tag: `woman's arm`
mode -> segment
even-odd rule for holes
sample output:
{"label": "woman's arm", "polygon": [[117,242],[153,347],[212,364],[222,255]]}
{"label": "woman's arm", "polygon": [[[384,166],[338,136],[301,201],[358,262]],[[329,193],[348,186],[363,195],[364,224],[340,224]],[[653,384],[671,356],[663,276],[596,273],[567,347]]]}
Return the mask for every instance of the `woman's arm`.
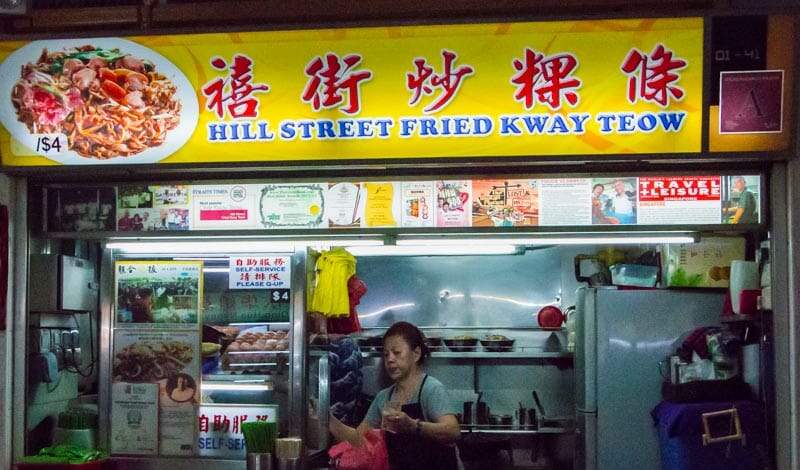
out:
{"label": "woman's arm", "polygon": [[459,424],[454,414],[447,414],[440,417],[437,422],[426,422],[419,419],[419,423],[415,423],[415,432],[418,432],[422,437],[426,437],[434,440],[442,444],[450,444],[458,442],[461,436]]}
{"label": "woman's arm", "polygon": [[454,414],[447,414],[443,415],[435,422],[426,421],[413,419],[404,412],[400,412],[395,416],[396,420],[393,424],[392,429],[399,433],[411,434],[415,434],[421,437],[433,440],[444,445],[456,443],[461,437],[459,424]]}
{"label": "woman's arm", "polygon": [[329,429],[337,443],[340,442],[347,441],[355,447],[360,447],[363,443],[363,436],[371,427],[364,421],[361,422],[357,428],[355,428],[348,426],[343,423],[331,413],[329,413]]}

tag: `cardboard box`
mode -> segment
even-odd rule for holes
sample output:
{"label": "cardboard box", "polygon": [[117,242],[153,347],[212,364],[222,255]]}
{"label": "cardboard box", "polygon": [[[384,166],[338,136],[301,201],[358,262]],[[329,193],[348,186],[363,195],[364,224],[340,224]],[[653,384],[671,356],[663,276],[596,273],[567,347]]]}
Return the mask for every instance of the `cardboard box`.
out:
{"label": "cardboard box", "polygon": [[729,288],[731,261],[737,259],[745,259],[745,241],[743,237],[703,237],[699,243],[687,244],[668,244],[664,247],[662,262],[666,287]]}

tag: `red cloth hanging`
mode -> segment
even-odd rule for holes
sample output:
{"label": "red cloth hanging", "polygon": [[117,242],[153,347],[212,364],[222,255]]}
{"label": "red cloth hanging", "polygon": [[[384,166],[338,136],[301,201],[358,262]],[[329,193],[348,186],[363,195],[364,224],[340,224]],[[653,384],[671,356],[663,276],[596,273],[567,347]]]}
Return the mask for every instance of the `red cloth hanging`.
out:
{"label": "red cloth hanging", "polygon": [[360,303],[360,299],[368,290],[366,284],[359,278],[355,274],[348,279],[348,291],[350,307],[350,314],[345,317],[335,317],[327,319],[327,333],[348,334],[361,331],[361,327],[356,310],[356,306]]}

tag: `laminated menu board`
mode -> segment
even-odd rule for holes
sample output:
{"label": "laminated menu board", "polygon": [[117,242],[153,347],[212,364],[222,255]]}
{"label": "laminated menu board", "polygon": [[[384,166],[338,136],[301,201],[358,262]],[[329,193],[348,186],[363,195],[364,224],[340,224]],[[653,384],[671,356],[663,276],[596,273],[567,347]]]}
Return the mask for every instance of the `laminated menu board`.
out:
{"label": "laminated menu board", "polygon": [[[148,425],[148,432],[157,436],[159,455],[190,455],[194,454],[196,409],[199,400],[200,366],[200,333],[192,331],[117,330],[114,335],[114,352],[112,368],[112,430],[123,428],[130,420],[127,411],[136,408],[140,416],[134,418],[143,420],[149,416],[152,420],[153,409],[157,409],[158,425]],[[133,399],[133,389],[142,384],[154,386],[154,392],[150,391],[138,399]],[[150,453],[151,446],[126,446],[124,453]],[[133,406],[134,401],[140,405]]]}
{"label": "laminated menu board", "polygon": [[700,242],[689,244],[667,244],[664,249],[662,263],[664,267],[664,279],[668,287],[700,287],[723,288],[729,287],[731,260],[744,259],[745,253],[745,240],[740,237],[704,237]]}
{"label": "laminated menu board", "polygon": [[200,320],[202,291],[202,261],[134,260],[136,261],[116,261],[115,268],[116,327],[155,328],[169,326],[169,328],[197,328]]}

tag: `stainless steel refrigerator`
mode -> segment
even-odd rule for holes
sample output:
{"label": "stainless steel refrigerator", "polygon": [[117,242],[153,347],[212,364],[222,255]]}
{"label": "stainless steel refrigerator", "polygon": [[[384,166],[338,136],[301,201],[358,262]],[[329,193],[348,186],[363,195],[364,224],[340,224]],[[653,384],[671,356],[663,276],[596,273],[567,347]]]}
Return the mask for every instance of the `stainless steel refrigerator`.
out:
{"label": "stainless steel refrigerator", "polygon": [[658,469],[660,465],[657,432],[649,412],[660,402],[662,377],[659,363],[673,353],[685,334],[698,327],[718,325],[724,299],[723,293],[710,291],[638,290],[618,290],[614,288],[580,288],[577,295],[577,320],[575,354],[577,420],[575,470]]}

